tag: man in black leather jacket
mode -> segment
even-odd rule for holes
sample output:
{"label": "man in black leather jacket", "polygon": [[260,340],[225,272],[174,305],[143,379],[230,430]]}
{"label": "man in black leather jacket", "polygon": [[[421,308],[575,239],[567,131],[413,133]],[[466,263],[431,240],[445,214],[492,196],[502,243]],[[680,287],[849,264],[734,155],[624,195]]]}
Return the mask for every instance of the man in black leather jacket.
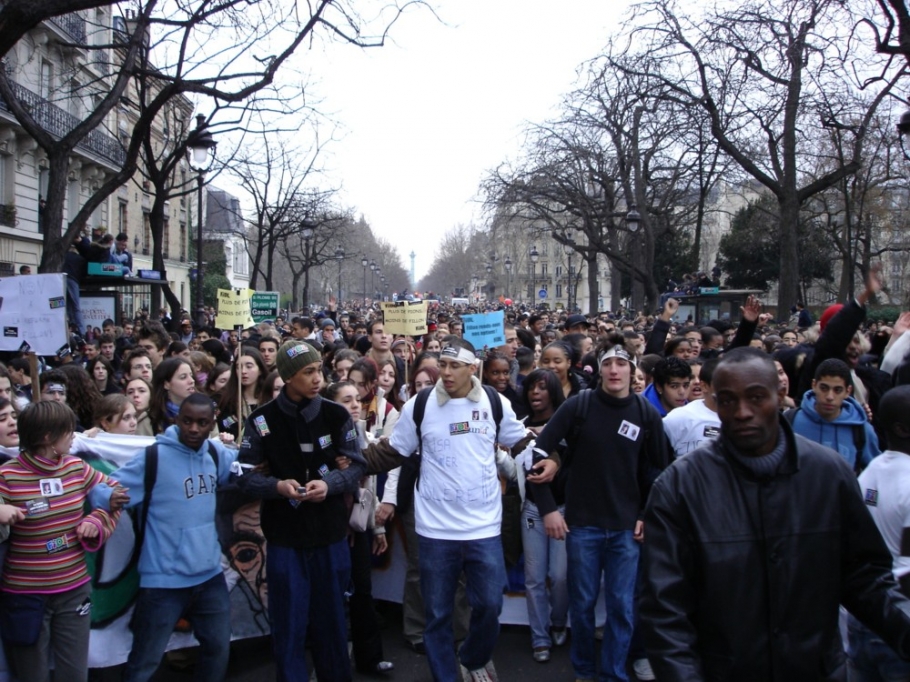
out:
{"label": "man in black leather jacket", "polygon": [[835,452],[797,436],[779,414],[776,371],[768,356],[754,349],[740,348],[726,354],[715,371],[713,387],[722,424],[721,437],[671,464],[653,486],[646,509],[644,555],[646,583],[640,611],[648,656],[658,680],[808,681],[846,679],[845,655],[837,626],[840,603],[904,657],[910,659],[910,601],[899,592],[891,573],[891,556],[865,506],[852,469]]}

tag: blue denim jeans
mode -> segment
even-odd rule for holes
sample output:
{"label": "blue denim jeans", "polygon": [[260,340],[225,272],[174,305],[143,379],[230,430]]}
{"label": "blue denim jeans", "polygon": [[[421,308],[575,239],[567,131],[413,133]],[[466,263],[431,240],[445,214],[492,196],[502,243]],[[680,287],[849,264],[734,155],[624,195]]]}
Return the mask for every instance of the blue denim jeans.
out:
{"label": "blue denim jeans", "polygon": [[78,334],[83,335],[86,331],[84,325],[81,310],[80,287],[78,281],[68,276],[66,278],[66,307],[68,322],[70,324],[75,324],[78,328]]}
{"label": "blue denim jeans", "polygon": [[[565,541],[551,539],[547,536],[537,506],[531,502],[526,502],[522,512],[522,536],[524,557],[526,600],[533,647],[551,647],[550,627],[566,628],[569,602],[567,582],[567,557]],[[546,585],[549,577],[549,591]]]}
{"label": "blue denim jeans", "polygon": [[226,678],[230,648],[230,600],[223,573],[195,586],[187,588],[140,588],[133,620],[133,645],[129,655],[124,676],[125,682],[145,682],[151,678],[158,667],[176,623],[183,616],[193,625],[193,633],[201,646],[195,678],[198,682],[218,682]]}
{"label": "blue denim jeans", "polygon": [[310,678],[305,652],[308,632],[311,640],[314,666],[319,682],[350,682],[352,674],[347,644],[347,629],[344,610],[344,595],[350,583],[351,562],[348,543],[346,538],[331,545],[314,549],[298,549],[269,545],[267,556],[267,572],[269,584],[268,602],[277,677],[278,682],[308,682]]}
{"label": "blue denim jeans", "polygon": [[848,619],[849,642],[848,647],[848,666],[850,682],[910,682],[910,663],[902,659],[877,635],[863,625],[851,615]]}
{"label": "blue denim jeans", "polygon": [[632,634],[634,595],[639,555],[639,545],[634,540],[632,531],[611,531],[598,528],[572,526],[567,540],[569,608],[572,629],[571,658],[576,678],[595,680],[595,607],[603,575],[604,580],[607,617],[604,639],[601,645],[600,681],[627,681],[626,662]]}
{"label": "blue denim jeans", "polygon": [[455,596],[461,573],[465,574],[468,600],[471,610],[469,632],[458,654],[461,664],[470,670],[482,668],[491,658],[499,633],[499,621],[507,580],[501,540],[498,535],[490,538],[462,541],[433,539],[419,536],[419,555],[421,582],[426,614],[424,638],[428,661],[435,682],[454,682],[460,679],[454,647],[453,615]]}

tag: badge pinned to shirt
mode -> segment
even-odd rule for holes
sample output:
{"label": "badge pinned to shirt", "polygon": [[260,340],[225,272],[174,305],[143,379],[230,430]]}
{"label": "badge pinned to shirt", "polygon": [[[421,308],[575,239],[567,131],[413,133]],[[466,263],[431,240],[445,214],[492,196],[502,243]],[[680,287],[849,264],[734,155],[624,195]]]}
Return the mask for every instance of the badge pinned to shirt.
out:
{"label": "badge pinned to shirt", "polygon": [[706,425],[703,430],[703,434],[704,438],[717,438],[720,434],[720,428],[716,426],[710,425]]}
{"label": "badge pinned to shirt", "polygon": [[26,510],[26,515],[33,516],[48,511],[50,506],[47,498],[36,498],[25,502]]}
{"label": "badge pinned to shirt", "polygon": [[348,442],[354,441],[358,438],[356,428],[349,430],[345,435],[345,441]]}
{"label": "badge pinned to shirt", "polygon": [[266,436],[270,434],[270,430],[268,426],[265,418],[262,414],[254,418],[254,423],[261,436]]}
{"label": "badge pinned to shirt", "polygon": [[636,441],[640,432],[640,427],[625,420],[623,420],[618,430],[618,434],[632,441]]}
{"label": "badge pinned to shirt", "polygon": [[64,493],[62,479],[58,478],[52,478],[48,479],[40,479],[39,484],[42,497],[50,497],[59,496]]}
{"label": "badge pinned to shirt", "polygon": [[321,449],[326,449],[332,446],[332,439],[331,435],[326,435],[318,438],[318,442]]}
{"label": "badge pinned to shirt", "polygon": [[61,551],[68,547],[68,542],[65,536],[60,536],[60,537],[47,541],[45,546],[48,553],[53,553]]}
{"label": "badge pinned to shirt", "polygon": [[876,489],[866,489],[864,495],[864,500],[867,506],[877,506],[878,498],[879,494]]}

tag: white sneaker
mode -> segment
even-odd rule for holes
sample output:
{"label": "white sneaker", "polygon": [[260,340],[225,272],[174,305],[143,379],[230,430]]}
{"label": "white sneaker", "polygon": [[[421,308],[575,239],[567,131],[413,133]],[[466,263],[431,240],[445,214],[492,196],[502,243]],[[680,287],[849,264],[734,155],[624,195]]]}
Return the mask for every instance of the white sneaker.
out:
{"label": "white sneaker", "polygon": [[647,681],[656,679],[656,678],[649,661],[647,658],[644,658],[633,661],[633,671],[638,680]]}
{"label": "white sneaker", "polygon": [[491,659],[483,668],[470,671],[463,665],[460,666],[463,682],[500,682]]}

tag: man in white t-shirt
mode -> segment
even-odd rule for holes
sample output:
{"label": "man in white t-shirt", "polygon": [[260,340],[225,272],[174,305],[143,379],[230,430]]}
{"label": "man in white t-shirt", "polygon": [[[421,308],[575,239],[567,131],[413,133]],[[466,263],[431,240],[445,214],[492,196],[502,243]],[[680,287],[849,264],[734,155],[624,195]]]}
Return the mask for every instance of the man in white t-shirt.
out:
{"label": "man in white t-shirt", "polygon": [[[478,364],[472,344],[453,337],[442,351],[439,361],[440,378],[426,403],[418,437],[414,416],[416,397],[406,403],[388,442],[371,445],[364,453],[372,471],[387,469],[400,463],[400,457],[421,451],[421,465],[414,498],[422,592],[426,611],[424,642],[431,671],[435,682],[454,682],[459,679],[459,660],[472,682],[495,682],[497,678],[491,659],[498,635],[503,593],[507,581],[500,535],[502,514],[501,493],[496,464],[496,425],[490,400],[474,373]],[[466,577],[468,599],[472,610],[469,632],[456,658],[452,619],[456,589],[462,570]],[[503,407],[497,442],[509,448],[524,438],[527,430],[516,418],[510,403],[496,394]],[[527,477],[533,482],[546,482],[555,474],[556,462],[547,460],[536,465],[545,473]]]}
{"label": "man in white t-shirt", "polygon": [[715,368],[719,360],[712,357],[702,365],[698,379],[702,385],[704,399],[693,401],[668,413],[663,420],[663,426],[676,457],[685,455],[701,446],[704,442],[715,439],[719,434],[721,423],[719,419],[711,385]]}
{"label": "man in white t-shirt", "polygon": [[[910,596],[910,385],[901,385],[890,390],[882,397],[876,416],[877,421],[886,431],[889,448],[871,461],[858,480],[866,505],[893,558],[892,571],[904,596]],[[900,657],[877,635],[850,615],[848,628],[849,636],[848,652],[850,669],[857,680],[877,679],[910,680],[910,663]]]}

